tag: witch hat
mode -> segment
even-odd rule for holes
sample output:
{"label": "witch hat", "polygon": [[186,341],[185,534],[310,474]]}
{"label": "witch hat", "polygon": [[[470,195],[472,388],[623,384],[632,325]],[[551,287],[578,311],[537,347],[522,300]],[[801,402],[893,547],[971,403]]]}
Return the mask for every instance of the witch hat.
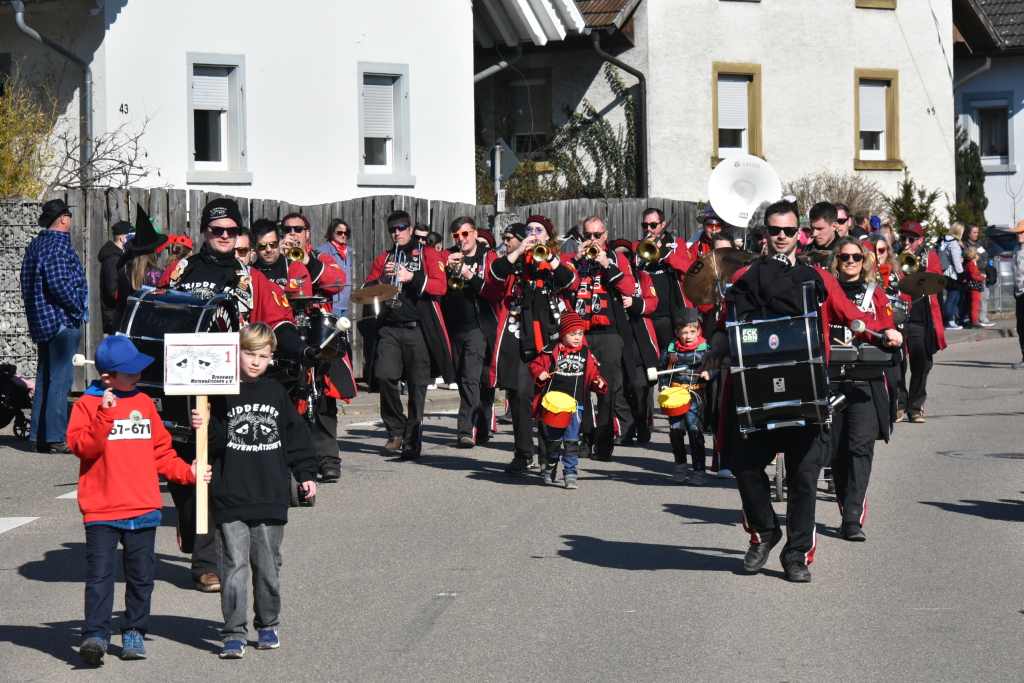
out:
{"label": "witch hat", "polygon": [[136,254],[147,252],[154,252],[168,241],[168,236],[157,232],[151,222],[149,217],[141,205],[137,203],[137,214],[135,224],[135,236],[124,245],[125,252]]}

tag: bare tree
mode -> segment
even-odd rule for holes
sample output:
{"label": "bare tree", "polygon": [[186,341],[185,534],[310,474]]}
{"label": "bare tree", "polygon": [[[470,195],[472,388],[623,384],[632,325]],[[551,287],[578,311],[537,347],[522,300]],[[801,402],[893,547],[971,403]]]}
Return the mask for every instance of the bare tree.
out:
{"label": "bare tree", "polygon": [[846,204],[853,212],[864,211],[872,215],[884,216],[887,209],[884,195],[877,183],[868,179],[863,176],[838,172],[824,171],[804,176],[794,181],[783,183],[783,194],[796,195],[800,209],[806,211],[817,202],[823,201]]}

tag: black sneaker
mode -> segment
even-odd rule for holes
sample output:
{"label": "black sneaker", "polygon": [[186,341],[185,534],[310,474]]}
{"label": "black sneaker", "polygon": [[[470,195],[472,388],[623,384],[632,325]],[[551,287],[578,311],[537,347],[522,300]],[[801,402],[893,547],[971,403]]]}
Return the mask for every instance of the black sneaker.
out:
{"label": "black sneaker", "polygon": [[527,458],[516,455],[513,459],[511,463],[504,468],[504,472],[509,475],[518,475],[525,471],[530,462],[531,461]]}
{"label": "black sneaker", "polygon": [[418,459],[420,456],[420,444],[416,444],[415,446],[405,446],[401,452],[400,459],[409,461]]}
{"label": "black sneaker", "polygon": [[786,580],[791,582],[806,583],[811,581],[811,574],[807,566],[799,562],[793,562],[784,567]]}
{"label": "black sneaker", "polygon": [[557,462],[553,464],[545,464],[543,474],[543,482],[546,484],[551,485],[556,483],[556,476]]}
{"label": "black sneaker", "polygon": [[102,665],[107,646],[107,641],[101,638],[95,637],[89,637],[81,644],[79,653],[87,665],[96,666]]}
{"label": "black sneaker", "polygon": [[840,534],[842,538],[849,541],[860,542],[866,541],[866,535],[859,524],[843,524],[840,530]]}
{"label": "black sneaker", "polygon": [[51,454],[70,454],[72,452],[65,441],[50,443],[48,451]]}
{"label": "black sneaker", "polygon": [[750,543],[743,560],[743,570],[753,573],[757,572],[765,566],[770,555],[771,550],[781,541],[783,534],[781,528],[776,527],[769,542],[754,543]]}
{"label": "black sneaker", "polygon": [[652,435],[650,428],[638,428],[636,436],[636,443],[642,445],[649,443],[651,441]]}
{"label": "black sneaker", "polygon": [[332,466],[328,466],[321,469],[320,474],[322,483],[336,483],[340,478],[341,473],[340,468]]}

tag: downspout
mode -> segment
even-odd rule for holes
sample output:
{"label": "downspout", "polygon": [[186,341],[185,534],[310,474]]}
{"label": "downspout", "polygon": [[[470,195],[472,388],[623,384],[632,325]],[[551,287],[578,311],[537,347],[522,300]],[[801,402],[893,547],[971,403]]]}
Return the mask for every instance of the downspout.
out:
{"label": "downspout", "polygon": [[618,59],[603,51],[600,44],[600,33],[593,29],[590,33],[594,52],[603,60],[636,77],[639,81],[639,96],[637,101],[638,119],[638,166],[637,193],[638,197],[648,197],[647,145],[647,125],[646,112],[647,86],[646,79],[643,73],[637,69],[626,64]]}
{"label": "downspout", "polygon": [[85,138],[83,142],[82,162],[83,166],[83,185],[88,179],[90,174],[88,165],[92,158],[93,118],[93,107],[92,97],[93,79],[90,65],[84,60],[53,41],[41,35],[33,29],[25,24],[25,8],[23,0],[12,0],[16,24],[20,31],[37,42],[51,49],[70,61],[80,66],[84,72],[84,81],[81,98],[85,111]]}
{"label": "downspout", "polygon": [[968,82],[990,69],[992,62],[990,55],[986,55],[984,64],[964,77],[953,83],[953,90],[955,91]]}
{"label": "downspout", "polygon": [[523,51],[522,43],[520,43],[512,54],[507,59],[503,59],[496,64],[474,75],[474,83],[477,83],[506,68],[520,59]]}

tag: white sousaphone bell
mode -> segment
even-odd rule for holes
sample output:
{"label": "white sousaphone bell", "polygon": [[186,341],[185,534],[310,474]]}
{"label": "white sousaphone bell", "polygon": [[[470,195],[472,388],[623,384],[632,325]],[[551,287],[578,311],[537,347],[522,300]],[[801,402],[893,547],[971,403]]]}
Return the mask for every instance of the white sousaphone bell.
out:
{"label": "white sousaphone bell", "polygon": [[709,179],[708,190],[709,202],[717,214],[726,222],[738,228],[746,228],[751,218],[764,201],[777,201],[782,195],[782,186],[778,175],[766,161],[753,155],[736,155],[724,158],[712,172]]}

